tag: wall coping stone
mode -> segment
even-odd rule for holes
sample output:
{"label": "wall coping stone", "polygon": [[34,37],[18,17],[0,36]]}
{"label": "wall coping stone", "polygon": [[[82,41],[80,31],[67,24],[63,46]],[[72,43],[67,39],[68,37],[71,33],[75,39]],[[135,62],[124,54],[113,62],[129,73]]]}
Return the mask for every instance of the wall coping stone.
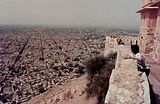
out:
{"label": "wall coping stone", "polygon": [[[141,71],[140,73],[137,68],[137,64],[135,60],[131,59],[124,59],[127,55],[131,55],[132,53],[130,49],[130,45],[118,45],[120,46],[116,46],[117,55],[116,66],[115,64],[115,69],[113,69],[110,79],[108,92],[105,99],[105,104],[150,104],[150,100],[149,87],[148,79],[145,73],[142,73],[140,76]],[[107,51],[105,50],[105,52],[109,52]],[[111,50],[110,51],[111,53]]]}

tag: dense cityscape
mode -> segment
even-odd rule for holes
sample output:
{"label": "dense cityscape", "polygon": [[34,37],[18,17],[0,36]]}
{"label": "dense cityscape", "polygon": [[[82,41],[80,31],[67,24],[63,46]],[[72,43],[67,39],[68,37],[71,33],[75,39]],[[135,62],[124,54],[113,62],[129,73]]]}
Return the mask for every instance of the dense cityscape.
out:
{"label": "dense cityscape", "polygon": [[2,103],[20,103],[24,102],[28,100],[32,97],[44,92],[50,88],[57,85],[61,85],[65,83],[71,79],[79,77],[86,73],[85,66],[85,61],[90,58],[99,55],[103,55],[105,44],[105,36],[113,34],[120,35],[137,35],[137,30],[127,30],[117,29],[95,28],[59,28],[29,27],[0,27],[0,87],[0,96]]}

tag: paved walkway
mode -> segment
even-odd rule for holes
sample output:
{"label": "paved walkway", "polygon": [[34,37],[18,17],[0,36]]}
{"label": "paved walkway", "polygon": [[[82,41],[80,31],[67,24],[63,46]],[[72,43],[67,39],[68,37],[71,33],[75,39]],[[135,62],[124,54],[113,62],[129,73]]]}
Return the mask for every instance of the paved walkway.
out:
{"label": "paved walkway", "polygon": [[[152,88],[151,91],[151,98],[155,99],[153,98],[156,97],[156,103],[151,103],[154,104],[160,104],[160,64],[156,63],[153,59],[148,56],[146,56],[146,57],[148,61],[151,66],[151,71],[149,76],[149,80]],[[154,96],[153,94],[154,92]]]}

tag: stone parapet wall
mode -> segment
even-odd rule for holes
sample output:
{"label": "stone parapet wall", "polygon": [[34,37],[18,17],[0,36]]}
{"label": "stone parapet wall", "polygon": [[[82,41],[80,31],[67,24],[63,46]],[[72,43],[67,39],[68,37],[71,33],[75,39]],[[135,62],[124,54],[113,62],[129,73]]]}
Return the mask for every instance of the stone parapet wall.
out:
{"label": "stone parapet wall", "polygon": [[109,43],[114,45],[116,44],[113,44],[113,41],[117,44],[117,40],[120,39],[124,42],[125,45],[130,45],[130,44],[132,40],[133,45],[134,43],[135,45],[137,40],[138,44],[140,44],[139,41],[139,36],[138,35],[134,36],[124,35],[109,35],[111,36],[106,36],[106,44],[107,46],[109,42],[112,42],[112,43]]}
{"label": "stone parapet wall", "polygon": [[137,41],[139,45],[139,37],[137,36],[119,36],[116,38],[121,39],[123,40],[121,41],[123,41],[125,45],[130,45],[131,41],[132,41],[133,44],[136,44],[136,40]]}
{"label": "stone parapet wall", "polygon": [[119,45],[118,44],[117,40],[119,39],[123,40],[121,41],[124,42],[125,45],[130,45],[132,40],[132,44],[136,44],[136,40],[138,43],[139,44],[140,44],[139,41],[139,37],[138,36],[134,36],[120,35],[112,35],[110,36],[106,36],[105,49],[104,53],[105,55],[105,56],[111,52],[116,52],[117,50],[116,49],[118,48],[115,48]]}
{"label": "stone parapet wall", "polygon": [[105,99],[105,103],[108,104],[150,104],[150,103],[149,84],[145,73],[140,74],[140,73],[137,69],[137,65],[135,60],[131,59],[124,59],[124,57],[125,57],[132,54],[129,45],[120,45],[116,47],[117,55],[116,65],[114,70],[112,72],[110,79],[109,89]]}

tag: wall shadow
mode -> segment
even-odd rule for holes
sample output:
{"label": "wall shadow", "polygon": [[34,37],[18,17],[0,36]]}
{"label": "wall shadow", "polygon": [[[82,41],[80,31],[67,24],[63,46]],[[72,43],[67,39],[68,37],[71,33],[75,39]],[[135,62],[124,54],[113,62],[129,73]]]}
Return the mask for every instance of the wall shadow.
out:
{"label": "wall shadow", "polygon": [[160,96],[154,92],[154,91],[151,84],[150,83],[149,81],[150,94],[151,104],[160,104]]}

